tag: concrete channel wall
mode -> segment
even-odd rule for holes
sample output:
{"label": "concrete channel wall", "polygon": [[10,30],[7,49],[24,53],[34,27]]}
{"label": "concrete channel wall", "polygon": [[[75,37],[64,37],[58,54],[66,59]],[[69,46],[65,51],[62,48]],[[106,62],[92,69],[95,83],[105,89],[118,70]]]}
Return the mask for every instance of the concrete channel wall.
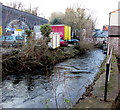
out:
{"label": "concrete channel wall", "polygon": [[109,37],[109,41],[110,47],[113,47],[115,55],[116,54],[119,58],[120,56],[120,37]]}

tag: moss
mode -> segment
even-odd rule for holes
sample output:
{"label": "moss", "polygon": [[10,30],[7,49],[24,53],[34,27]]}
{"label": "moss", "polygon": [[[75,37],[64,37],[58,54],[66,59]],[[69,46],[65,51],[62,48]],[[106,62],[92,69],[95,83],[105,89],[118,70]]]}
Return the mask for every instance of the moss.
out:
{"label": "moss", "polygon": [[105,70],[105,68],[100,68],[100,72],[104,72]]}
{"label": "moss", "polygon": [[114,76],[114,74],[111,73],[110,75],[110,79],[108,85],[108,91],[109,93],[112,89],[113,87],[112,83],[113,85],[115,81]]}

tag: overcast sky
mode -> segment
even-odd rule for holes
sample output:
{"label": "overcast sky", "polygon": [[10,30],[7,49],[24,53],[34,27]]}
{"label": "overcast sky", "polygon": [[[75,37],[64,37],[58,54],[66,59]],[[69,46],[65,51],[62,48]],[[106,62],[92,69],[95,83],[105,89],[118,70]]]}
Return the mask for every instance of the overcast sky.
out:
{"label": "overcast sky", "polygon": [[48,19],[50,16],[52,12],[64,12],[67,7],[72,7],[77,5],[88,10],[90,10],[90,11],[93,15],[94,16],[97,18],[97,23],[96,28],[98,28],[102,29],[103,24],[104,25],[108,25],[109,19],[109,12],[113,11],[118,9],[118,3],[120,0],[0,0],[0,2],[2,2],[4,4],[8,3],[12,1],[22,1],[25,6],[28,7],[30,4],[31,2],[32,7],[39,6],[39,14],[40,12],[41,16],[43,16]]}

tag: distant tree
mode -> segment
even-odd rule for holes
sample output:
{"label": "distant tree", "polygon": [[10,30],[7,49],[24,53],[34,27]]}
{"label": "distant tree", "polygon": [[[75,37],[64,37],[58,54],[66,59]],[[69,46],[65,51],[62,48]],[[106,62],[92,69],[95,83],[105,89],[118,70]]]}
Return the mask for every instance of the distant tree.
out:
{"label": "distant tree", "polygon": [[64,19],[65,17],[64,16],[66,15],[61,12],[53,12],[51,15],[50,19],[49,17],[50,24],[54,24],[52,25],[57,24],[64,24]]}
{"label": "distant tree", "polygon": [[20,2],[12,1],[6,4],[6,5],[13,8],[23,11],[27,12],[31,14],[33,14],[37,16],[38,14],[38,8],[39,10],[38,6],[33,8],[31,6],[31,2],[29,8],[25,8],[25,5],[24,7],[23,2],[19,1]]}
{"label": "distant tree", "polygon": [[77,22],[76,17],[77,17],[75,12],[74,9],[70,8],[66,8],[65,13],[65,15],[64,22],[72,27],[72,31],[74,31],[74,30],[78,28],[75,26],[77,26]]}
{"label": "distant tree", "polygon": [[38,15],[38,11],[39,7],[37,6],[38,7],[34,7],[31,13],[37,16]]}
{"label": "distant tree", "polygon": [[70,7],[65,9],[65,14],[58,12],[60,13],[55,12],[51,14],[50,21],[51,24],[59,24],[63,23],[61,24],[66,24],[70,26],[71,26],[72,30],[72,32],[76,33],[73,35],[77,36],[81,36],[83,34],[81,33],[85,28],[86,32],[86,36],[91,36],[92,29],[94,29],[96,21],[96,19],[95,21],[92,17],[92,13],[88,14],[89,10],[79,7],[81,6],[78,6],[74,7]]}
{"label": "distant tree", "polygon": [[58,24],[64,24],[64,22],[59,18],[55,18],[49,23],[53,25]]}
{"label": "distant tree", "polygon": [[86,10],[78,7],[76,8],[67,8],[65,11],[65,22],[72,27],[73,30],[80,29],[85,29],[85,25],[87,20],[87,15],[85,11]]}
{"label": "distant tree", "polygon": [[38,14],[38,9],[40,8],[36,7],[35,6],[32,10],[31,6],[27,9],[22,10],[25,11],[25,12],[33,14],[37,16]]}
{"label": "distant tree", "polygon": [[19,10],[24,10],[24,6],[22,2],[20,1],[18,2],[12,1],[6,4],[6,5]]}

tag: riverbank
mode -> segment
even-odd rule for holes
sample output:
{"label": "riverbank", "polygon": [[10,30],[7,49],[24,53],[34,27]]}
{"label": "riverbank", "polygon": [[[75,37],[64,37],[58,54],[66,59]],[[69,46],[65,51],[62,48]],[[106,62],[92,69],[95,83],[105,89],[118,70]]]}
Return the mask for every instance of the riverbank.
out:
{"label": "riverbank", "polygon": [[2,87],[3,95],[3,107],[8,108],[46,108],[46,104],[51,108],[64,108],[68,107],[68,104],[70,105],[69,107],[72,107],[85,91],[89,84],[93,83],[94,78],[99,70],[99,68],[101,64],[105,58],[105,54],[103,54],[103,51],[99,49],[95,49],[86,53],[85,55],[77,56],[75,58],[71,58],[55,65],[54,68],[49,74],[51,74],[50,76],[42,75],[41,75],[40,71],[39,74],[34,74],[34,70],[32,75],[28,73],[29,74],[17,75],[8,75],[4,81],[3,79],[3,89]]}
{"label": "riverbank", "polygon": [[[111,68],[112,68],[110,77],[110,81],[108,85],[108,95],[106,103],[104,100],[104,92],[105,78],[106,74],[105,71],[102,72],[104,73],[102,74],[101,74],[99,79],[93,84],[94,85],[90,87],[93,89],[88,89],[90,88],[86,89],[89,91],[87,97],[84,97],[83,100],[79,100],[79,101],[75,106],[75,108],[107,108],[112,109],[110,108],[115,108],[115,106],[112,106],[114,102],[116,97],[117,97],[119,89],[118,91],[118,73],[119,73],[118,69],[117,60],[115,56],[113,56],[112,60],[112,64]],[[104,67],[104,69],[103,70],[105,69],[105,65],[103,65],[102,68]]]}
{"label": "riverbank", "polygon": [[21,50],[14,50],[10,52],[8,52],[2,55],[2,76],[4,77],[9,74],[14,74],[14,73],[18,74],[25,73],[30,73],[36,70],[41,71],[41,74],[45,74],[45,75],[49,72],[45,72],[51,70],[55,64],[63,61],[67,59],[72,58],[79,54],[79,51],[72,46],[69,47],[63,47],[53,50],[46,48],[46,47],[40,50],[40,46],[39,48],[38,46],[34,52],[29,49],[28,50],[28,51],[30,50],[31,52],[23,52],[23,50],[19,51]]}
{"label": "riverbank", "polygon": [[39,71],[39,73],[47,75],[49,75],[47,71],[48,71],[52,70],[53,66],[57,63],[61,62],[67,59],[75,57],[76,55],[80,55],[84,54],[88,51],[93,49],[94,47],[92,43],[82,41],[76,45],[69,46],[65,47],[61,47],[53,50],[53,49],[48,48],[48,46],[45,40],[39,39],[41,40],[34,41],[31,40],[29,44],[27,45],[23,45],[23,48],[16,50],[14,50],[10,52],[8,52],[2,55],[2,75],[3,77],[9,74],[14,74],[29,73],[29,74],[34,72],[32,71]]}

